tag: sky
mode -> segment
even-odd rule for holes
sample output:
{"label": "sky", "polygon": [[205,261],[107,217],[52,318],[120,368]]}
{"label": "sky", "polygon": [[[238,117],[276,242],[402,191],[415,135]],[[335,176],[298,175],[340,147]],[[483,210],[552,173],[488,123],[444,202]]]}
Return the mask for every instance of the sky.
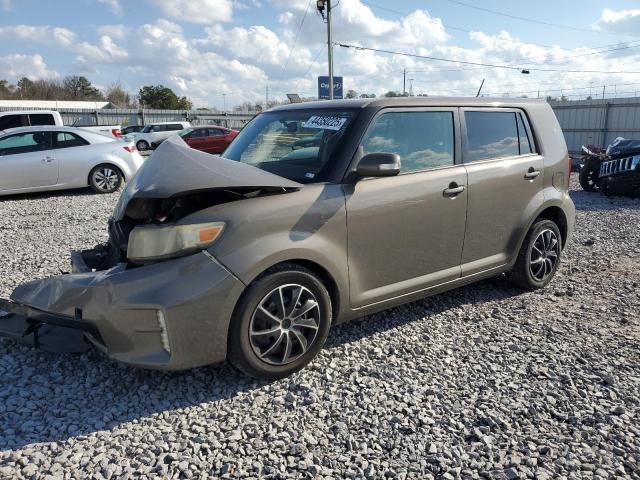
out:
{"label": "sky", "polygon": [[[317,96],[317,76],[327,74],[326,26],[316,10],[314,0],[0,0],[0,77],[13,82],[24,76],[34,79],[84,75],[102,89],[116,82],[135,94],[141,86],[162,84],[191,99],[196,107],[229,107],[246,101],[264,103],[268,87],[270,99],[284,99],[286,93]],[[374,49],[467,62],[462,64],[352,48],[334,47],[334,74],[344,76],[344,89],[380,95],[390,90],[403,91],[403,77],[414,94],[443,95],[475,95],[484,78],[483,93],[499,96],[566,96],[573,98],[602,95],[603,87],[606,95],[631,96],[640,91],[640,0],[579,1],[415,0],[333,0],[333,41]],[[512,68],[482,67],[474,63],[508,66]]]}

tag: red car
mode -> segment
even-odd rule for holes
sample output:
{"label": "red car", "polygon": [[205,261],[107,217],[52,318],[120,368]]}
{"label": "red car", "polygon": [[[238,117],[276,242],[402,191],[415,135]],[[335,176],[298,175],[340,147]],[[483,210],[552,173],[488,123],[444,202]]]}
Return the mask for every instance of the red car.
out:
{"label": "red car", "polygon": [[216,126],[196,126],[182,130],[179,134],[182,138],[190,147],[207,153],[216,154],[222,153],[237,135],[239,131]]}

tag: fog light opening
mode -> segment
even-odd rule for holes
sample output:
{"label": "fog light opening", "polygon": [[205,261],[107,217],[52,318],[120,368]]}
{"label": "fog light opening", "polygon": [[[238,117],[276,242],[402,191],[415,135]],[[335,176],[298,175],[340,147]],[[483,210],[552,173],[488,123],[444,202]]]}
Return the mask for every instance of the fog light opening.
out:
{"label": "fog light opening", "polygon": [[163,348],[167,353],[171,353],[165,318],[163,313],[160,309],[157,312],[157,318],[160,329],[161,342]]}

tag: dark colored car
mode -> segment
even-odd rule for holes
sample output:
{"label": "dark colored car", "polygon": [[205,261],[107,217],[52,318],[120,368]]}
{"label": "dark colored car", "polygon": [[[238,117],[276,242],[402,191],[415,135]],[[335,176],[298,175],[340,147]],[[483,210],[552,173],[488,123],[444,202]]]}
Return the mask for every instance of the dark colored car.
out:
{"label": "dark colored car", "polygon": [[144,127],[143,125],[132,125],[121,128],[121,131],[122,135],[125,135],[142,131]]}
{"label": "dark colored car", "polygon": [[[575,211],[568,193],[570,163],[564,137],[551,107],[544,101],[517,99],[411,97],[293,104],[268,110],[252,119],[219,158],[188,148],[178,136],[164,142],[126,187],[110,219],[108,244],[72,254],[73,273],[18,285],[8,301],[0,301],[0,334],[40,345],[70,347],[72,335],[81,336],[115,360],[150,368],[183,369],[228,360],[247,374],[266,379],[280,378],[302,368],[321,350],[331,325],[507,272],[517,286],[532,290],[546,286],[557,272],[563,248],[572,234]],[[319,134],[320,144],[292,150],[293,142]]]}
{"label": "dark colored car", "polygon": [[238,134],[237,130],[214,126],[197,126],[188,128],[179,133],[182,138],[191,148],[212,154],[218,154],[222,153]]}

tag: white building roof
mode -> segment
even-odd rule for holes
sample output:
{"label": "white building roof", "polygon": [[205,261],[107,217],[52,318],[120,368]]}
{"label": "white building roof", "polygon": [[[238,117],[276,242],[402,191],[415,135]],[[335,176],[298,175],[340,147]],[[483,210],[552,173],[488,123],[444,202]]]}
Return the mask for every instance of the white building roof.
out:
{"label": "white building roof", "polygon": [[27,108],[32,109],[57,109],[61,108],[94,109],[100,109],[112,106],[110,102],[106,101],[100,101],[96,102],[92,101],[61,101],[39,100],[0,100],[0,108],[10,108],[23,109]]}

